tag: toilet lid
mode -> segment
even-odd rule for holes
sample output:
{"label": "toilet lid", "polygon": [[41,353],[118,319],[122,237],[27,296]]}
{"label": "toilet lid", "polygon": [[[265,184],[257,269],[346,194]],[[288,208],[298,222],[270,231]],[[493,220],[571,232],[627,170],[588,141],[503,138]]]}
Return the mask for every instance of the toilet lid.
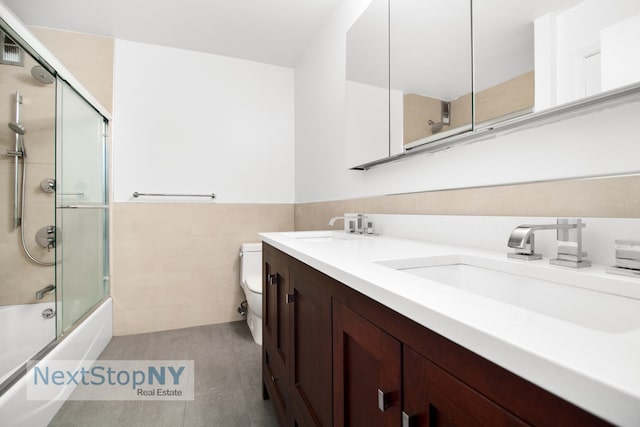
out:
{"label": "toilet lid", "polygon": [[245,278],[245,283],[248,289],[252,292],[261,294],[262,292],[262,285],[261,276],[259,275],[253,275]]}

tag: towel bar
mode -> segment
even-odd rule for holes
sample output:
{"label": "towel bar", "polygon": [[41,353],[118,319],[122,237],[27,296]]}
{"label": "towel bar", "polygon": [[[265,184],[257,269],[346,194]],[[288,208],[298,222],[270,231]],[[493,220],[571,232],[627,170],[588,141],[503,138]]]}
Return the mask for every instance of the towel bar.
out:
{"label": "towel bar", "polygon": [[159,193],[144,193],[134,192],[132,197],[136,198],[141,196],[162,197],[206,197],[214,199],[216,197],[214,193],[210,194],[181,194]]}

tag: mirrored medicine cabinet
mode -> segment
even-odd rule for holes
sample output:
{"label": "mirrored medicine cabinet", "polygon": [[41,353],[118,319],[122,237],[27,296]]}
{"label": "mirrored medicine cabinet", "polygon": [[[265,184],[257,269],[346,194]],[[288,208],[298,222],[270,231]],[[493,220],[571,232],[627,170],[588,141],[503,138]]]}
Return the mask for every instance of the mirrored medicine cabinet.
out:
{"label": "mirrored medicine cabinet", "polygon": [[372,0],[346,34],[347,49],[346,76],[347,166],[354,169],[363,169],[420,151],[437,151],[506,128],[524,127],[527,123],[557,117],[565,113],[590,109],[640,97],[640,0],[385,0]]}

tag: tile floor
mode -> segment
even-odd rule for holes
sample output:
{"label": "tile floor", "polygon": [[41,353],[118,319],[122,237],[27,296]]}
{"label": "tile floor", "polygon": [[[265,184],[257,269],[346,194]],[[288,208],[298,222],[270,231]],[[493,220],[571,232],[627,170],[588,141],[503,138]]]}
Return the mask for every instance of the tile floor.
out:
{"label": "tile floor", "polygon": [[227,427],[242,426],[269,427],[278,425],[271,401],[262,401],[261,364],[261,347],[254,343],[245,321],[153,333],[114,337],[99,359],[106,360],[194,359],[195,364],[195,399],[191,401],[67,401],[52,421],[49,426],[71,427],[80,426],[103,427],[117,426],[192,427],[204,426]]}

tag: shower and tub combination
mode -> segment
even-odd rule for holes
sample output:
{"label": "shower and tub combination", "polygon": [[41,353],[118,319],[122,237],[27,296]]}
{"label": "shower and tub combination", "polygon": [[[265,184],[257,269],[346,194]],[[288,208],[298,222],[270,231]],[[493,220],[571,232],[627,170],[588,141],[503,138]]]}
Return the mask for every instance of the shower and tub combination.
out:
{"label": "shower and tub combination", "polygon": [[79,359],[97,357],[111,337],[111,304],[109,296],[108,267],[107,129],[109,114],[82,88],[68,72],[0,2],[0,95],[4,100],[0,105],[0,418],[5,425],[45,425],[63,403],[25,400],[26,373],[35,359]]}

